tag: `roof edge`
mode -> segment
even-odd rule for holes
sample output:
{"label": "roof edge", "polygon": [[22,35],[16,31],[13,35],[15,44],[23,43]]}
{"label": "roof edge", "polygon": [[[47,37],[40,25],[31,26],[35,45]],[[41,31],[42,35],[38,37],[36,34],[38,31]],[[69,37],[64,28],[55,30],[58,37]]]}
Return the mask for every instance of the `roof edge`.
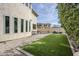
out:
{"label": "roof edge", "polygon": [[32,11],[36,17],[40,16],[32,9]]}

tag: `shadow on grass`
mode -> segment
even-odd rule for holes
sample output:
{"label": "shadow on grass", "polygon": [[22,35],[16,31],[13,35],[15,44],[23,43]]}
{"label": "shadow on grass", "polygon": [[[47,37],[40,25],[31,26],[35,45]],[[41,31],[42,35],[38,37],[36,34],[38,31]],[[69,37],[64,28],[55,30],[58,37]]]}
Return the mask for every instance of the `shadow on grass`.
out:
{"label": "shadow on grass", "polygon": [[26,45],[22,47],[23,49],[24,50],[29,52],[33,54],[33,55],[40,56],[72,56],[73,55],[69,44],[66,36],[65,35],[61,35],[60,33],[60,35],[56,35],[52,34],[53,35],[49,35],[45,37],[40,40],[33,42],[32,44]]}

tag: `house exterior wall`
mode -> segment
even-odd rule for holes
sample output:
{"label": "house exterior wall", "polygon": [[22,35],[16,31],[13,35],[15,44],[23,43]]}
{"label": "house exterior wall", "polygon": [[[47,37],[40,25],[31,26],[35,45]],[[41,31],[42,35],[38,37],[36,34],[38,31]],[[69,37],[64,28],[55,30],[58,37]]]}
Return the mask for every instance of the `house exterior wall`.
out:
{"label": "house exterior wall", "polygon": [[[9,40],[18,39],[24,37],[31,36],[32,34],[32,23],[37,23],[35,19],[36,19],[36,15],[35,17],[32,13],[32,9],[26,6],[24,5],[26,4],[19,3],[15,4],[17,3],[10,3],[12,4],[8,3],[3,3],[5,4],[1,3],[0,4],[0,41],[4,41]],[[5,32],[4,29],[5,31],[4,27],[5,23],[4,22],[4,16],[9,16],[10,18],[10,33],[5,33]],[[18,19],[18,33],[14,33],[14,17],[17,17]],[[27,21],[31,21],[31,30],[29,33],[29,22],[28,25],[28,32],[26,32],[26,27],[25,29],[26,25],[25,27],[26,22],[25,24],[26,19]],[[24,19],[24,32],[21,32],[21,19]],[[32,18],[32,16],[33,16],[33,17]]]}
{"label": "house exterior wall", "polygon": [[54,27],[52,28],[53,32],[60,32],[65,33],[65,32],[64,28],[60,27]]}
{"label": "house exterior wall", "polygon": [[40,33],[44,34],[47,33],[52,33],[52,28],[37,28],[37,32]]}
{"label": "house exterior wall", "polygon": [[37,26],[37,32],[40,33],[52,33],[52,29],[50,24],[48,23],[38,23]]}
{"label": "house exterior wall", "polygon": [[32,25],[35,24],[36,24],[36,29],[33,29],[32,27],[32,34],[37,34],[37,16],[36,18],[34,14],[33,13],[31,18],[34,19],[32,21]]}
{"label": "house exterior wall", "polygon": [[60,32],[65,33],[65,30],[61,27],[50,27],[52,26],[48,23],[38,23],[37,26],[37,33],[47,33]]}

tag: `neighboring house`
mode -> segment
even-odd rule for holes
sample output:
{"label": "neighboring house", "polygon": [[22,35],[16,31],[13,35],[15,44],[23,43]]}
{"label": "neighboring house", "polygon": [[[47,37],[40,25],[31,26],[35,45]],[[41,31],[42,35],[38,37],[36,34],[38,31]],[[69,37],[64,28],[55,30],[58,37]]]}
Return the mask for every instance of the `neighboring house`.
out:
{"label": "neighboring house", "polygon": [[53,32],[56,32],[65,33],[64,27],[63,29],[61,26],[53,26],[52,28]]}
{"label": "neighboring house", "polygon": [[18,39],[23,37],[27,37],[32,35],[32,31],[36,32],[37,30],[37,25],[36,27],[37,23],[37,16],[38,16],[36,12],[32,9],[32,7],[31,3],[0,3],[0,41],[4,41],[9,40]]}
{"label": "neighboring house", "polygon": [[40,33],[51,33],[52,31],[51,24],[47,23],[37,23],[37,32]]}
{"label": "neighboring house", "polygon": [[51,28],[51,24],[49,23],[37,23],[37,33],[42,33],[40,34],[48,33],[52,33],[56,32],[61,33],[65,33],[65,31],[62,27],[57,25],[52,27]]}

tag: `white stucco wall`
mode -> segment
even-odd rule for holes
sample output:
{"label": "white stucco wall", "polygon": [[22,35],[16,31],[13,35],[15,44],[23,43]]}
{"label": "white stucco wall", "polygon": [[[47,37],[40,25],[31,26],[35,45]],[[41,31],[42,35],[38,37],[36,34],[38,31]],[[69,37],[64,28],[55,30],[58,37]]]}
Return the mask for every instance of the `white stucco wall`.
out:
{"label": "white stucco wall", "polygon": [[35,16],[32,12],[32,17],[30,18],[34,19],[32,21],[33,23],[31,24],[36,24],[36,29],[31,30],[34,31],[38,32],[37,31],[37,17],[35,17]]}
{"label": "white stucco wall", "polygon": [[[24,37],[31,36],[32,34],[32,32],[27,32],[26,31],[25,26],[25,22],[26,20],[30,21],[31,19],[32,23],[36,23],[36,20],[32,17],[33,15],[32,14],[32,10],[26,6],[22,4],[18,4],[10,3],[12,4],[4,3],[6,4],[0,3],[0,41],[3,41],[16,39]],[[10,33],[8,33],[6,34],[4,30],[5,30],[4,27],[5,23],[4,25],[4,16],[9,16],[10,18]],[[17,17],[18,19],[18,33],[14,33],[14,17]],[[24,32],[21,32],[21,19],[24,19]],[[36,17],[35,15],[34,17]],[[32,26],[32,24],[30,25]],[[32,31],[32,29],[30,30]],[[35,20],[35,21],[34,22],[34,20]],[[29,25],[28,26],[29,28]],[[33,27],[31,27],[31,28],[32,28]],[[28,30],[29,30],[29,29],[28,28]]]}

